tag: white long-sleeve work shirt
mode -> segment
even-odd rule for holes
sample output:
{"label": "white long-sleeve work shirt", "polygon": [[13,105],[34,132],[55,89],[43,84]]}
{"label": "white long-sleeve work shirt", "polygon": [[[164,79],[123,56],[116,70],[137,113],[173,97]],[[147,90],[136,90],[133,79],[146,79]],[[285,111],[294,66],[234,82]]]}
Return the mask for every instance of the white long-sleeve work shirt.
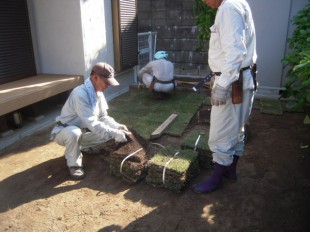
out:
{"label": "white long-sleeve work shirt", "polygon": [[[61,111],[60,115],[56,117],[56,121],[72,126],[76,126],[80,128],[88,128],[92,132],[96,134],[102,138],[107,137],[107,135],[114,137],[117,129],[120,124],[115,121],[112,117],[108,116],[107,112],[108,106],[105,98],[102,92],[96,92],[97,100],[96,105],[93,107],[90,100],[85,84],[82,84],[74,89],[71,93]],[[61,126],[55,126],[51,133],[56,135],[63,127]]]}
{"label": "white long-sleeve work shirt", "polygon": [[174,76],[174,68],[173,64],[169,61],[164,59],[160,59],[158,60],[154,60],[150,62],[144,67],[139,71],[138,76],[141,78],[144,73],[148,73],[156,77],[158,80],[163,81],[169,81],[173,80]]}
{"label": "white long-sleeve work shirt", "polygon": [[[155,76],[157,80],[165,82],[166,81],[172,81],[174,78],[174,68],[173,63],[165,59],[160,59],[158,60],[154,60],[150,62],[139,71],[138,74],[139,79],[142,80],[142,81],[147,88],[149,87],[153,79],[153,76]],[[168,92],[174,89],[175,85],[174,83],[165,83],[155,82],[154,89],[155,91],[164,92]]]}
{"label": "white long-sleeve work shirt", "polygon": [[[256,44],[255,29],[251,11],[248,4],[245,0],[224,0],[217,10],[216,16],[214,24],[210,29],[211,33],[209,48],[209,56],[208,60],[210,68],[214,72],[221,72],[221,75],[215,79],[215,84],[217,84],[224,88],[228,88],[230,84],[231,84],[239,78],[239,72],[241,68],[247,67],[255,63],[257,58],[256,49]],[[245,89],[253,89],[253,82],[249,70],[247,70],[244,76],[243,87]]]}

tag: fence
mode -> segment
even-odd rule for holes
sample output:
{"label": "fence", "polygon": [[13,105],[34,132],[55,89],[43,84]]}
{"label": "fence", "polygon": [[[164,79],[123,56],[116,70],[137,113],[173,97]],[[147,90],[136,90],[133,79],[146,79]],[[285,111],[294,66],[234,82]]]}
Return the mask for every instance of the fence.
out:
{"label": "fence", "polygon": [[139,70],[149,62],[153,60],[154,54],[156,50],[156,44],[157,36],[157,32],[146,32],[142,33],[138,33],[138,65],[137,69]]}

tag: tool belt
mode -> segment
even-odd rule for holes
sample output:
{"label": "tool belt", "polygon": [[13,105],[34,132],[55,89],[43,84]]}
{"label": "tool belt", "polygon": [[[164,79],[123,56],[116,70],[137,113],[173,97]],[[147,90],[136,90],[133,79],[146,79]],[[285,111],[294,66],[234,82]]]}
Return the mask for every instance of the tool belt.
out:
{"label": "tool belt", "polygon": [[69,125],[61,123],[62,122],[58,121],[55,123],[59,126],[65,127],[69,126]]}
{"label": "tool belt", "polygon": [[[62,122],[58,121],[55,123],[59,126],[66,127],[70,125],[67,124],[63,124]],[[81,128],[82,132],[86,133],[87,132],[92,132],[87,128]]]}
{"label": "tool belt", "polygon": [[[251,69],[254,85],[254,91],[258,90],[257,89],[257,83],[256,78],[257,70],[257,66],[258,65],[254,64],[253,65],[245,67],[240,69],[239,76],[238,80],[232,83],[232,103],[234,104],[238,104],[242,103],[243,95],[243,72],[246,70]],[[221,72],[215,72],[214,71],[215,75],[220,76],[221,74]]]}
{"label": "tool belt", "polygon": [[243,100],[243,72],[248,69],[250,69],[250,66],[243,68],[241,68],[239,72],[239,76],[238,80],[232,83],[232,103],[235,104],[241,104]]}
{"label": "tool belt", "polygon": [[251,71],[253,79],[254,85],[254,91],[257,91],[257,88],[258,84],[256,79],[257,71],[257,64],[253,64],[251,67]]}
{"label": "tool belt", "polygon": [[154,90],[155,83],[168,84],[172,83],[174,87],[175,90],[175,79],[173,78],[172,80],[168,81],[162,81],[158,79],[157,79],[154,75],[151,83],[149,89],[151,92]]}

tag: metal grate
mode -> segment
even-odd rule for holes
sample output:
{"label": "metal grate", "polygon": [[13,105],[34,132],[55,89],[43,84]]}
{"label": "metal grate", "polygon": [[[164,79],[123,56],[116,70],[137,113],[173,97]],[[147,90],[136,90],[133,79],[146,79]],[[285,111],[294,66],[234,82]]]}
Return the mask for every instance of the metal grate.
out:
{"label": "metal grate", "polygon": [[157,32],[146,32],[142,33],[138,33],[138,49],[139,53],[138,60],[138,70],[139,70],[149,62],[153,60],[154,54],[156,50],[156,44],[157,36]]}

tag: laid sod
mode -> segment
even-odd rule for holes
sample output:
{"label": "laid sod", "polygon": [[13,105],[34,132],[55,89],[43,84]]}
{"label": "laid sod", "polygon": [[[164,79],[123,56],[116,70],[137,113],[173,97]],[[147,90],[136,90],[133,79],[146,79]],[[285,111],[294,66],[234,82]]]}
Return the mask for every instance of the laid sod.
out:
{"label": "laid sod", "polygon": [[177,114],[178,116],[174,122],[166,129],[164,133],[174,136],[181,136],[185,129],[196,112],[202,104],[205,96],[194,92],[186,92],[176,91],[175,93],[171,93],[167,98],[161,100],[155,99],[149,91],[145,89],[140,90],[133,88],[128,92],[114,99],[109,102],[109,115],[115,118],[119,122],[125,124],[130,127],[135,129],[138,133],[146,139],[149,139],[151,134],[172,114]]}
{"label": "laid sod", "polygon": [[198,152],[198,159],[200,167],[207,169],[211,167],[212,165],[212,157],[211,152],[208,145],[209,131],[202,131],[202,130],[198,128],[194,128],[181,142],[181,148],[183,149],[187,149],[194,150]]}
{"label": "laid sod", "polygon": [[260,112],[263,113],[277,115],[282,115],[283,113],[282,105],[280,101],[277,99],[261,98],[260,101]]}

